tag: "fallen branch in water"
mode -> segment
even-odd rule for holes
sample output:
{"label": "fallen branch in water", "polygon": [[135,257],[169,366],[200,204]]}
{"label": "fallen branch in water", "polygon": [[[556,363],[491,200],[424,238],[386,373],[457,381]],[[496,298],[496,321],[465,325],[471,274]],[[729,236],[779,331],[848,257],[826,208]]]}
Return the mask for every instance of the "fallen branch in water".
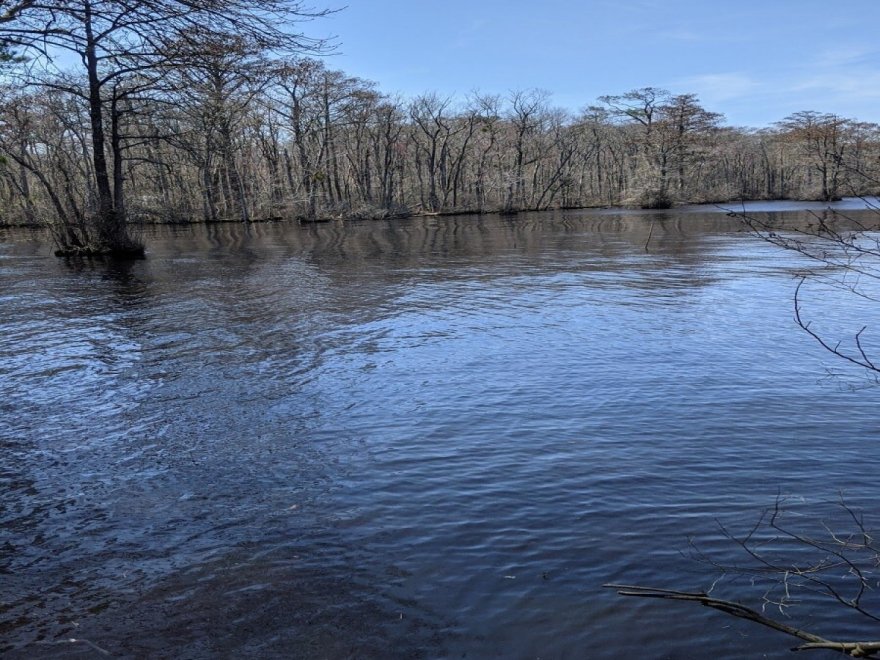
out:
{"label": "fallen branch in water", "polygon": [[854,657],[873,657],[880,652],[880,641],[844,642],[829,640],[804,630],[798,629],[769,618],[755,610],[734,602],[718,599],[701,592],[686,592],[633,585],[605,584],[606,588],[616,589],[619,595],[624,596],[654,598],[695,602],[739,618],[749,620],[805,641],[805,644],[792,648],[793,651],[812,650],[833,650]]}

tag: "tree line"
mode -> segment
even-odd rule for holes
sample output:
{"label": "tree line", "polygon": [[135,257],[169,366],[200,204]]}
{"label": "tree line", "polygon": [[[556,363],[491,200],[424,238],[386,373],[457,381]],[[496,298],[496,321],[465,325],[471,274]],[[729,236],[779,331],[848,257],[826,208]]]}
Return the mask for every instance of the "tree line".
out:
{"label": "tree line", "polygon": [[[428,92],[409,99],[383,93],[374,83],[332,69],[315,56],[324,44],[290,32],[297,21],[322,14],[283,0],[151,0],[147,2],[82,0],[44,4],[24,1],[0,17],[0,39],[7,45],[0,125],[0,223],[48,223],[60,247],[77,252],[131,245],[125,228],[131,221],[194,222],[337,218],[628,205],[659,209],[676,203],[788,198],[832,200],[846,194],[876,194],[880,165],[880,126],[829,114],[801,111],[764,130],[725,126],[722,115],[705,109],[694,94],[674,94],[652,87],[601,97],[578,114],[553,106],[549,94],[535,89],[451,98]],[[73,56],[69,66],[61,66],[61,51]]]}

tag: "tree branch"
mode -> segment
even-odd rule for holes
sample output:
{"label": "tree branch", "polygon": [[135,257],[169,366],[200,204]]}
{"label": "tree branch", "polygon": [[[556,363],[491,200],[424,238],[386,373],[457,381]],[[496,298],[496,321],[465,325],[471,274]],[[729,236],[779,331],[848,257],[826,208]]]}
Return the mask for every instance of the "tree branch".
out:
{"label": "tree branch", "polygon": [[871,657],[880,652],[880,641],[866,641],[854,642],[829,640],[808,631],[788,625],[767,617],[753,609],[735,602],[714,598],[703,592],[687,592],[634,585],[606,584],[603,587],[617,590],[618,596],[637,597],[695,602],[738,618],[742,618],[807,642],[792,649],[797,651],[806,650],[833,650],[852,657]]}

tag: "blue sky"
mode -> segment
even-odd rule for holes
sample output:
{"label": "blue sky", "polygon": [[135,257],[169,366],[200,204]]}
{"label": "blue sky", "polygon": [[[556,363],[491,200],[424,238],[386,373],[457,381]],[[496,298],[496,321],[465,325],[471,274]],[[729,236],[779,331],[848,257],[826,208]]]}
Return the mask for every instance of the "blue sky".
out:
{"label": "blue sky", "polygon": [[490,0],[348,0],[348,7],[337,14],[302,27],[312,36],[337,35],[338,53],[328,57],[328,66],[377,82],[383,91],[411,96],[428,90],[461,97],[471,90],[503,94],[513,89],[542,88],[552,93],[552,103],[575,111],[594,103],[598,95],[622,93],[637,87],[658,86],[676,93],[696,93],[708,109],[726,114],[728,124],[763,127],[801,109],[832,112],[864,121],[880,122],[880,0],[581,0],[544,0],[537,2]]}

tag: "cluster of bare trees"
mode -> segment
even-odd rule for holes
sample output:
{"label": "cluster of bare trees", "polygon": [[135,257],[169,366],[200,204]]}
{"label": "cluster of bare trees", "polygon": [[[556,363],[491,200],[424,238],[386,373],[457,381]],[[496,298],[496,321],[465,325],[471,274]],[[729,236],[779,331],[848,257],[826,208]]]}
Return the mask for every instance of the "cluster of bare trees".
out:
{"label": "cluster of bare trees", "polygon": [[[604,98],[577,115],[552,106],[546,93],[534,90],[452,99],[429,93],[407,100],[382,94],[373,83],[355,78],[302,55],[322,45],[291,33],[288,27],[311,14],[297,3],[280,0],[152,0],[148,2],[73,0],[65,2],[20,2],[0,16],[0,40],[28,60],[8,67],[0,112],[0,223],[49,221],[59,245],[68,250],[97,250],[130,244],[125,231],[127,220],[200,221],[336,217],[618,205],[665,207],[674,203],[766,198],[832,199],[846,193],[872,193],[880,150],[880,127],[830,115],[801,112],[762,132],[728,127],[695,98],[650,87]],[[71,66],[59,66],[65,54],[76,59]]]}
{"label": "cluster of bare trees", "polygon": [[[173,195],[176,160],[185,160],[176,139],[198,129],[198,119],[211,119],[211,154],[219,154],[218,178],[230,189],[229,198],[241,208],[245,182],[238,182],[232,155],[242,138],[234,114],[236,107],[247,106],[250,70],[265,52],[290,53],[321,49],[321,44],[293,31],[298,21],[320,15],[295,0],[14,0],[0,5],[0,50],[4,64],[21,57],[22,61],[3,91],[3,116],[0,120],[0,154],[5,158],[6,202],[25,218],[47,217],[61,252],[138,254],[144,250],[127,232],[130,202],[149,195]],[[198,88],[199,112],[187,112],[188,90]],[[134,171],[137,163],[156,163],[144,177]],[[148,183],[162,169],[162,180]]]}

